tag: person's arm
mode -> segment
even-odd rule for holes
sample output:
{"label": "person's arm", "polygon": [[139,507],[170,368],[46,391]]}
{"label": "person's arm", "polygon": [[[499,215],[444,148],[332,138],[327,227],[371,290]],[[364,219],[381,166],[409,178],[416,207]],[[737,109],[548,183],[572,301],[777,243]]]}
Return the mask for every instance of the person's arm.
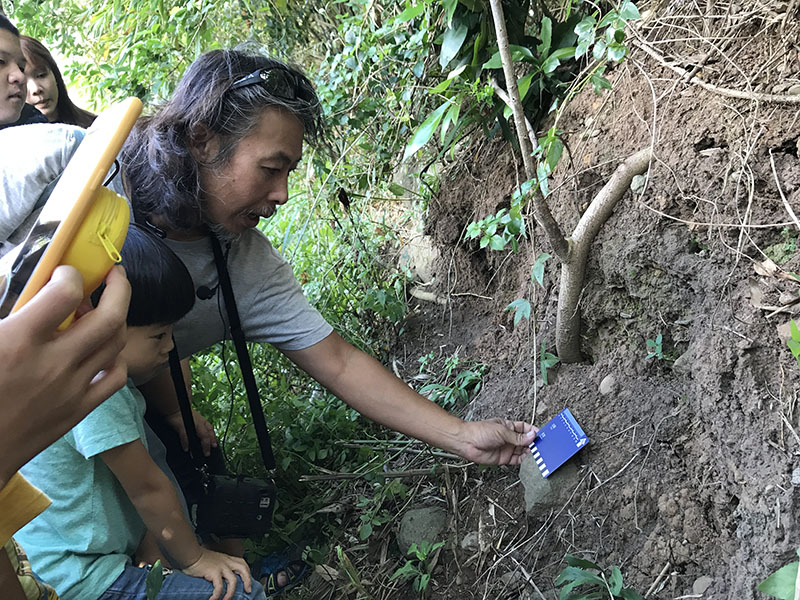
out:
{"label": "person's arm", "polygon": [[236,588],[236,573],[243,579],[245,590],[249,593],[251,589],[249,570],[244,560],[202,548],[198,543],[191,526],[186,520],[174,488],[165,475],[152,460],[140,439],[100,453],[100,457],[118,479],[142,519],[169,557],[174,567],[191,576],[204,578],[214,585],[214,593],[209,600],[215,600],[221,596],[223,579],[228,585],[224,600],[230,600]]}
{"label": "person's arm", "polygon": [[[184,451],[188,451],[188,439],[179,407],[173,382],[169,369],[164,369],[150,381],[137,386],[145,398],[148,406],[156,410],[178,434]],[[195,426],[204,456],[210,456],[211,448],[218,447],[218,440],[212,425],[196,410],[192,409]],[[190,403],[192,398],[191,385],[191,372],[188,358],[181,361],[181,367]]]}
{"label": "person's arm", "polygon": [[536,427],[520,421],[496,420],[470,422],[457,418],[417,393],[374,359],[346,342],[335,332],[320,342],[304,350],[283,351],[289,358],[328,389],[363,415],[383,425],[476,462],[487,464],[519,464],[536,434]]}
{"label": "person's arm", "polygon": [[65,433],[98,405],[125,384],[127,369],[118,356],[123,347],[130,288],[121,267],[113,268],[106,280],[106,289],[97,307],[84,313],[64,331],[56,331],[62,321],[78,307],[82,299],[82,282],[80,274],[74,268],[62,266],[56,269],[51,279],[34,298],[21,309],[0,322],[0,385],[3,417],[0,423],[0,488],[4,485],[17,470],[39,452]]}

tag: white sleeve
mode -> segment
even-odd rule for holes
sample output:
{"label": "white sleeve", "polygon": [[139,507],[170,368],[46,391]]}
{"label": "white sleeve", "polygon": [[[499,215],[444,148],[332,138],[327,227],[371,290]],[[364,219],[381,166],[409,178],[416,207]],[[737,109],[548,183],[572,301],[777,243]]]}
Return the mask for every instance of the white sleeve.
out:
{"label": "white sleeve", "polygon": [[0,188],[0,248],[41,204],[40,200],[50,192],[85,135],[85,130],[78,127],[60,124],[34,124],[3,129],[0,133],[0,170],[2,177]]}

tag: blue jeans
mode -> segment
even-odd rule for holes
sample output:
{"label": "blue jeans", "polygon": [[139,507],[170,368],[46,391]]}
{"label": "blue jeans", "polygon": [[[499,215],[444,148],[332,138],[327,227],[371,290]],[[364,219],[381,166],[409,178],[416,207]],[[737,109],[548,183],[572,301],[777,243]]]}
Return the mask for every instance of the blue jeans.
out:
{"label": "blue jeans", "polygon": [[[179,571],[174,571],[164,577],[163,585],[158,595],[158,600],[207,600],[213,594],[213,585],[204,579],[188,576]],[[145,584],[149,569],[127,566],[125,570],[105,592],[97,600],[146,600]],[[238,577],[237,586],[232,600],[265,600],[266,596],[260,583],[256,579],[251,580],[252,591],[248,595],[244,590],[242,581]]]}

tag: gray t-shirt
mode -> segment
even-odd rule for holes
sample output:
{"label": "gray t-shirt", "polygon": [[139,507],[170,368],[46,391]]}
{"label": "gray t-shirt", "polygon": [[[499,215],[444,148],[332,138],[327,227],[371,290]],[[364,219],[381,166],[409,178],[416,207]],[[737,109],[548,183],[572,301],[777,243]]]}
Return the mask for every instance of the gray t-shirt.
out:
{"label": "gray t-shirt", "polygon": [[[282,350],[302,350],[320,341],[332,333],[332,328],[303,296],[299,283],[294,277],[289,265],[259,230],[247,230],[232,244],[227,263],[232,286],[245,337],[250,341],[269,342]],[[190,355],[224,338],[228,322],[221,291],[218,286],[218,277],[209,239],[205,238],[197,241],[183,242],[166,240],[168,244],[182,259],[192,275],[196,289],[204,287],[213,292],[212,298],[197,298],[192,311],[174,327],[176,343],[182,357]]]}
{"label": "gray t-shirt", "polygon": [[[307,301],[287,262],[271,245],[265,236],[257,230],[248,230],[232,245],[227,264],[245,337],[250,341],[271,343],[281,350],[299,350],[312,346],[332,333],[332,328]],[[0,131],[0,171],[3,175],[0,190],[0,256],[11,248],[9,241],[18,243],[33,223],[30,216],[48,193],[85,135],[83,130],[72,126],[47,124],[23,126]],[[206,287],[214,292],[209,300],[197,298],[193,310],[175,326],[176,344],[183,358],[226,338],[227,320],[210,243],[208,238],[190,242],[166,241],[187,266],[196,288]],[[118,175],[108,186],[122,194]]]}

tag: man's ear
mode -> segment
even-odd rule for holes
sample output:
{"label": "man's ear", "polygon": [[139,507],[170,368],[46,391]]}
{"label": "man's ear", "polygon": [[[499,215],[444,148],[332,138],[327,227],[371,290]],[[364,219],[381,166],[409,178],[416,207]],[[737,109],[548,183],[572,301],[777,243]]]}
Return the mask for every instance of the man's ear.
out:
{"label": "man's ear", "polygon": [[218,139],[216,135],[207,128],[203,123],[194,128],[194,130],[189,136],[188,149],[195,160],[202,164],[211,162],[217,155],[219,148]]}

